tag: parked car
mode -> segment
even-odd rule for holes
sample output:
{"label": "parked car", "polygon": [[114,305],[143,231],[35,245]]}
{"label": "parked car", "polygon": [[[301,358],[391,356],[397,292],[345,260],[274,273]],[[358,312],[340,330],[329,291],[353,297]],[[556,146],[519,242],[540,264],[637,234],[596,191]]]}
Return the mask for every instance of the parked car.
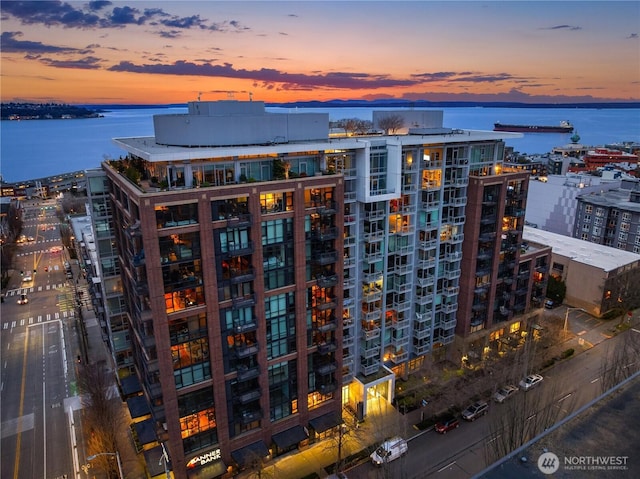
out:
{"label": "parked car", "polygon": [[525,391],[527,391],[533,388],[541,383],[543,379],[542,375],[536,374],[526,376],[519,384],[519,387]]}
{"label": "parked car", "polygon": [[31,282],[33,278],[32,277],[29,273],[22,278],[22,282],[24,283]]}
{"label": "parked car", "polygon": [[346,475],[347,474],[341,473],[343,472],[340,472],[329,475],[324,479],[348,479]]}
{"label": "parked car", "polygon": [[547,309],[553,309],[560,305],[559,304],[559,303],[553,300],[549,299],[547,299],[544,304],[544,307]]}
{"label": "parked car", "polygon": [[452,415],[447,416],[437,423],[434,428],[437,433],[444,434],[450,430],[458,428],[460,424],[458,418]]}
{"label": "parked car", "polygon": [[380,466],[383,464],[388,463],[398,458],[407,454],[408,450],[408,445],[406,441],[400,437],[397,436],[383,442],[370,456],[372,463],[376,466]]}
{"label": "parked car", "polygon": [[28,304],[29,301],[27,295],[25,294],[21,294],[20,298],[17,300],[17,304],[22,305]]}
{"label": "parked car", "polygon": [[488,412],[488,403],[484,401],[477,401],[471,405],[461,413],[464,420],[472,421],[484,415]]}
{"label": "parked car", "polygon": [[516,393],[519,389],[515,386],[511,385],[508,385],[501,388],[493,394],[493,398],[495,402],[502,403]]}

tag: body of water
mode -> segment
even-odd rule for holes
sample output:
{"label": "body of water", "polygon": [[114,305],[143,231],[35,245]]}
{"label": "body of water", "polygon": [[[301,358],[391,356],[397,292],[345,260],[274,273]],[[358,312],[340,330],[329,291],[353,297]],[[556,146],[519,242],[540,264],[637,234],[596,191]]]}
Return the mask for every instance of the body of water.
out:
{"label": "body of water", "polygon": [[[116,109],[106,112],[102,118],[70,120],[48,120],[2,121],[0,125],[0,171],[5,181],[13,182],[49,176],[96,167],[106,158],[118,158],[126,152],[112,143],[112,138],[153,136],[153,114],[187,113],[186,107],[176,108]],[[495,122],[518,124],[558,125],[562,120],[570,120],[581,138],[580,143],[593,146],[630,141],[640,142],[640,109],[488,108],[474,107],[431,108],[444,111],[444,127],[480,130],[492,130]],[[570,143],[571,134],[546,133],[526,133],[522,139],[506,141],[507,145],[522,153],[532,154],[549,152],[553,147]],[[373,108],[266,108],[272,112],[327,112],[332,120],[351,118],[372,119]]]}

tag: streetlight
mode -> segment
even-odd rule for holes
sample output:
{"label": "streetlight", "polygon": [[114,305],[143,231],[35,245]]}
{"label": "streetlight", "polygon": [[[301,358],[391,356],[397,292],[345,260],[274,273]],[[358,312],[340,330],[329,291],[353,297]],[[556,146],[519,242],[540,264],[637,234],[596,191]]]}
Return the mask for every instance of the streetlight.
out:
{"label": "streetlight", "polygon": [[87,456],[87,461],[90,461],[100,456],[116,456],[117,463],[119,472],[119,477],[120,479],[124,479],[124,478],[120,456],[118,450],[114,453],[109,452],[99,453],[95,454],[88,457]]}
{"label": "streetlight", "polygon": [[567,333],[568,321],[569,312],[571,311],[578,310],[588,313],[583,308],[567,308],[565,315],[564,325],[563,330],[565,338],[566,338]]}

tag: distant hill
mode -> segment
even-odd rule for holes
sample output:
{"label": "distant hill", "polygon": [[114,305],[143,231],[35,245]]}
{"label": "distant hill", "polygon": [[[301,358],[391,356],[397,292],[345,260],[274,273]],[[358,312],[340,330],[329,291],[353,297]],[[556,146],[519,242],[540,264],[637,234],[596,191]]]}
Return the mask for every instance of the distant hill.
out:
{"label": "distant hill", "polygon": [[[560,103],[529,103],[507,102],[468,102],[444,101],[436,102],[424,100],[412,101],[400,99],[362,100],[340,100],[336,99],[327,101],[302,101],[282,103],[273,103],[265,102],[266,107],[299,108],[401,108],[474,107],[495,108],[574,108],[597,109],[640,109],[640,102]],[[85,108],[106,110],[119,109],[179,108],[187,108],[187,103],[180,104],[132,104],[84,105]]]}
{"label": "distant hill", "polygon": [[0,106],[0,116],[2,120],[18,120],[41,119],[63,119],[96,118],[101,116],[100,114],[103,110],[92,109],[64,104],[57,104],[49,103],[45,104],[25,103],[2,103]]}

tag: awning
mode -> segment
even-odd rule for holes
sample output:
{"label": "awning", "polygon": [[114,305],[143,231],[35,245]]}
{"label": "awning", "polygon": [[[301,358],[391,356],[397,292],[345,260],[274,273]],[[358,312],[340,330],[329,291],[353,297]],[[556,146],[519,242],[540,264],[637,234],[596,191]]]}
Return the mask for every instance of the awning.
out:
{"label": "awning", "polygon": [[234,460],[240,467],[244,467],[256,460],[264,458],[269,455],[269,450],[263,441],[258,441],[254,443],[232,452],[231,455]]}
{"label": "awning", "polygon": [[[165,463],[164,462],[162,446],[158,446],[151,449],[144,451],[144,456],[147,469],[150,477],[166,477]],[[171,464],[169,464],[167,468],[171,469]]]}
{"label": "awning", "polygon": [[141,395],[127,399],[127,404],[130,414],[133,419],[141,417],[148,415],[151,411],[148,403],[145,397]]}
{"label": "awning", "polygon": [[286,449],[308,438],[307,433],[303,427],[299,425],[293,427],[279,433],[273,435],[272,439],[278,448],[282,449]]}
{"label": "awning", "polygon": [[142,387],[136,375],[130,375],[120,380],[122,391],[124,397],[128,397],[132,395],[136,395],[142,392]]}
{"label": "awning", "polygon": [[153,419],[148,419],[143,421],[132,424],[136,432],[139,443],[143,445],[151,443],[157,441],[157,436],[155,430],[155,424]]}
{"label": "awning", "polygon": [[339,414],[335,412],[331,412],[310,420],[309,424],[317,433],[321,433],[339,425],[343,422]]}

